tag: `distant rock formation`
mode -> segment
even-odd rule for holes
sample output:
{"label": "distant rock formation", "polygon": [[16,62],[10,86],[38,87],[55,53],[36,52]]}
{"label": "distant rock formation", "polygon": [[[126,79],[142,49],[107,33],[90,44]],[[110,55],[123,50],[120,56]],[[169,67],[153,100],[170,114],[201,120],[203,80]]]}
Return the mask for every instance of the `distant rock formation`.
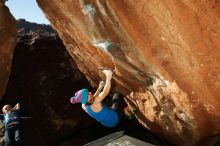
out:
{"label": "distant rock formation", "polygon": [[18,19],[17,22],[17,28],[19,35],[25,35],[31,33],[44,34],[48,34],[55,33],[55,32],[51,26],[50,25],[42,24],[33,23],[25,20],[26,19]]}
{"label": "distant rock formation", "polygon": [[0,101],[5,92],[9,78],[11,69],[11,65],[14,48],[16,44],[17,40],[16,19],[15,21],[15,19],[11,14],[8,8],[4,5],[4,1],[1,0],[0,3]]}
{"label": "distant rock formation", "polygon": [[76,0],[72,1],[48,0],[37,0],[39,5],[63,41],[67,49],[76,62],[80,69],[89,79],[93,86],[97,86],[99,80],[102,78],[98,71],[98,67],[108,67],[115,71],[114,78],[116,83],[115,90],[122,92],[125,95],[130,108],[137,111],[136,116],[140,123],[145,127],[174,143],[181,146],[204,145],[213,145],[220,137],[220,43],[220,1],[216,0],[187,0],[183,1],[171,0]]}

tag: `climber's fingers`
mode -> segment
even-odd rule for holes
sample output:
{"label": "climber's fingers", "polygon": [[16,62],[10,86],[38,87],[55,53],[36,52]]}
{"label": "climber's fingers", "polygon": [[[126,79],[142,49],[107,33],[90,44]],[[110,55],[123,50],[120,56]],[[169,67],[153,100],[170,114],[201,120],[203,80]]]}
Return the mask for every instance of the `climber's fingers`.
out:
{"label": "climber's fingers", "polygon": [[113,72],[110,70],[104,70],[102,71],[106,76],[111,77],[112,77]]}

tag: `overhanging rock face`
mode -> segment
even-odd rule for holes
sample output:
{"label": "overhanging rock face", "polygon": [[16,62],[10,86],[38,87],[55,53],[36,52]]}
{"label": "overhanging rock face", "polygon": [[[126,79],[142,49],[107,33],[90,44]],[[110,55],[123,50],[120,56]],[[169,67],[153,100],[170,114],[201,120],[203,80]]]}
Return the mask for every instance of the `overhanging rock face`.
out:
{"label": "overhanging rock face", "polygon": [[130,108],[135,108],[137,112],[136,116],[142,125],[161,136],[179,145],[212,145],[217,139],[220,132],[220,54],[220,1],[201,1],[185,0],[181,1],[173,0],[162,1],[158,0],[77,0],[73,1],[67,0],[37,0],[37,2],[59,34],[69,52],[76,62],[81,70],[95,87],[101,79],[101,76],[98,67],[108,67],[115,71],[114,79],[116,83],[115,89],[120,91],[127,95],[127,102]]}
{"label": "overhanging rock face", "polygon": [[5,6],[3,2],[5,0],[0,0],[0,98],[1,100],[5,92],[9,78],[10,73],[11,69],[11,65],[13,54],[14,48],[17,42],[17,37],[16,22],[14,18],[9,11],[9,9]]}

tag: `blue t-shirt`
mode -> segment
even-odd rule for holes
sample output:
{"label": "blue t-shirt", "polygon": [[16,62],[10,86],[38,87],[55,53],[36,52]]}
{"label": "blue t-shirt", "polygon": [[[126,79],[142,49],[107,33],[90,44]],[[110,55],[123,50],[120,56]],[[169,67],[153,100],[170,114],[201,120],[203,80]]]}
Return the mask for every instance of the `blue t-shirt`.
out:
{"label": "blue t-shirt", "polygon": [[0,114],[0,119],[3,120],[3,125],[4,123],[5,127],[9,126],[7,125],[13,122],[17,122],[20,123],[20,110],[15,110],[17,111],[13,111],[6,114]]}
{"label": "blue t-shirt", "polygon": [[102,104],[103,106],[102,110],[98,112],[94,112],[91,108],[91,106],[89,105],[85,106],[87,107],[87,113],[92,117],[102,124],[103,125],[107,127],[111,127],[110,128],[114,127],[118,124],[120,119],[119,120],[119,116],[118,113],[114,110],[108,107],[104,104]]}

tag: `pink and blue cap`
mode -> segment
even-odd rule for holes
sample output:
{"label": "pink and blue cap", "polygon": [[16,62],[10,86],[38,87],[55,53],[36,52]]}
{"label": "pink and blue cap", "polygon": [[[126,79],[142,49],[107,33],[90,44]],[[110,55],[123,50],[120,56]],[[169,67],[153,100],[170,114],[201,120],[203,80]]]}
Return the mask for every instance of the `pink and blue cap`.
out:
{"label": "pink and blue cap", "polygon": [[74,96],[70,98],[70,102],[73,104],[79,103],[86,104],[87,103],[88,95],[88,89],[83,89],[78,91],[77,91]]}

